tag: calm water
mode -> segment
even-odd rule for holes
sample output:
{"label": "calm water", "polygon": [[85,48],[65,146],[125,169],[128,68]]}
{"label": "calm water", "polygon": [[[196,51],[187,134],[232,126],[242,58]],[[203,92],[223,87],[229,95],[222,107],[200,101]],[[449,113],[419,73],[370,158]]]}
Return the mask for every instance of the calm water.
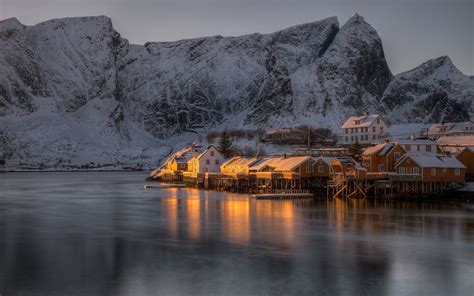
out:
{"label": "calm water", "polygon": [[338,200],[308,201],[254,201],[243,195],[200,191],[192,189],[143,190],[144,173],[15,173],[0,175],[0,292],[2,296],[21,295],[286,295],[474,295],[474,212],[459,207],[403,202],[350,202]]}

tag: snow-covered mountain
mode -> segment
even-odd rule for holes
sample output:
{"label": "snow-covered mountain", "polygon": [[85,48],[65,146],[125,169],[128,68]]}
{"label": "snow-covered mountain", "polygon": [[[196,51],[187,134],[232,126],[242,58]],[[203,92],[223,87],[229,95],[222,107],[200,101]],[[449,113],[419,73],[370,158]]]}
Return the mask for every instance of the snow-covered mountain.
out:
{"label": "snow-covered mountain", "polygon": [[99,162],[153,163],[197,132],[228,127],[277,127],[309,123],[315,126],[337,128],[349,114],[367,112],[381,112],[393,123],[450,120],[468,120],[474,117],[474,80],[458,71],[447,57],[431,60],[412,70],[393,77],[386,62],[381,41],[376,32],[361,16],[354,15],[340,28],[335,17],[293,27],[270,34],[254,34],[237,37],[216,36],[170,42],[151,42],[144,45],[131,45],[115,31],[109,18],[103,16],[93,17],[56,19],[33,26],[24,26],[14,18],[0,21],[0,154],[29,163],[43,162],[49,164]]}

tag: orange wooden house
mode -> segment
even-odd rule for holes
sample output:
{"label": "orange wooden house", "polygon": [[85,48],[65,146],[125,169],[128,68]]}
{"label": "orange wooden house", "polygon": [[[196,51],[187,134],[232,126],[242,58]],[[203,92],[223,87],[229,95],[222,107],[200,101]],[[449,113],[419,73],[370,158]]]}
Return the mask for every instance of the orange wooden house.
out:
{"label": "orange wooden house", "polygon": [[378,144],[374,146],[368,147],[362,154],[362,163],[365,168],[370,172],[393,172],[396,163],[406,152],[398,143],[394,142],[390,142],[388,143]]}
{"label": "orange wooden house", "polygon": [[332,173],[332,164],[335,159],[335,157],[319,157],[315,160],[313,172],[313,176],[318,177],[329,178]]}
{"label": "orange wooden house", "polygon": [[465,167],[466,165],[466,174],[474,175],[474,147],[464,147],[458,154],[457,152],[456,159],[458,159]]}
{"label": "orange wooden house", "polygon": [[396,171],[399,175],[410,175],[418,177],[422,182],[465,182],[465,177],[466,167],[458,160],[454,156],[438,155],[405,154],[395,165]]}

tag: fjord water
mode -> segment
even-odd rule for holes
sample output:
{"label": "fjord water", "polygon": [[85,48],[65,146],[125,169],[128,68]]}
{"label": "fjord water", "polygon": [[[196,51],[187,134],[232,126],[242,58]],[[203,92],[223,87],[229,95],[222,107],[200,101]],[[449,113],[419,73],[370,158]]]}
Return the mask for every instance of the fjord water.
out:
{"label": "fjord water", "polygon": [[351,201],[327,199],[316,201],[255,201],[246,195],[185,189],[143,189],[145,173],[0,173],[0,295],[304,295],[473,295],[474,288],[474,213],[456,205],[387,201]]}

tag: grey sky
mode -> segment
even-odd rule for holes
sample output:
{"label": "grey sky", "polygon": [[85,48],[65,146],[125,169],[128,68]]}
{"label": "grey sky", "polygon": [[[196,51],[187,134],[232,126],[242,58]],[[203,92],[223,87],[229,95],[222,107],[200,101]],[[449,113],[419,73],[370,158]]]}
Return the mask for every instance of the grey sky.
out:
{"label": "grey sky", "polygon": [[408,70],[429,59],[444,55],[448,55],[459,69],[469,75],[474,75],[474,0],[312,0],[186,0],[137,0],[133,1],[115,0],[0,0],[0,19],[16,16],[23,24],[30,25],[49,19],[68,16],[107,15],[111,17],[115,28],[132,43],[142,44],[148,41],[166,41],[212,35],[239,35],[257,32],[266,33],[302,23],[314,21],[331,16],[337,16],[341,27],[355,10],[366,19],[378,32],[382,40],[389,65],[394,74]]}

